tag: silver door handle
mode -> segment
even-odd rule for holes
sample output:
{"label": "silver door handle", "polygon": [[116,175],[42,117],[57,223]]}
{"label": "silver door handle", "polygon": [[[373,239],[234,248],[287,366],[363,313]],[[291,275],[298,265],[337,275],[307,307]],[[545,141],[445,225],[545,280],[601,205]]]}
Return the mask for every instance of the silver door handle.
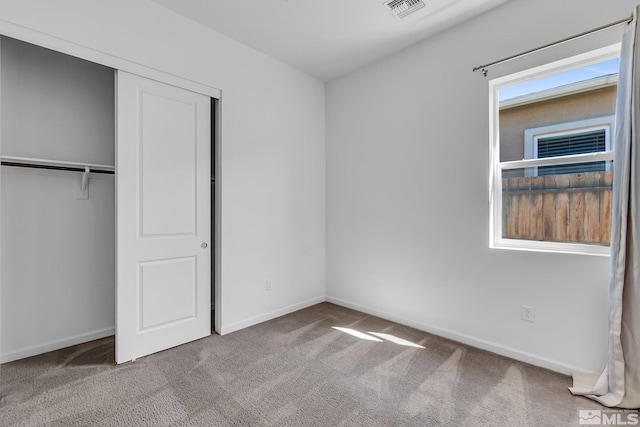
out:
{"label": "silver door handle", "polygon": [[201,244],[201,248],[206,249],[208,246],[209,245],[205,242],[204,242]]}

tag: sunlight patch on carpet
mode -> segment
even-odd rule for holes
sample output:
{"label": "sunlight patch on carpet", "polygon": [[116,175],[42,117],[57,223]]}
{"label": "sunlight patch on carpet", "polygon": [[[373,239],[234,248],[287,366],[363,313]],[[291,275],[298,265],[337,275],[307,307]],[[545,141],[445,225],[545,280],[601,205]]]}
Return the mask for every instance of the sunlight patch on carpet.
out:
{"label": "sunlight patch on carpet", "polygon": [[424,349],[425,347],[418,344],[390,334],[378,332],[372,332],[368,331],[367,333],[361,332],[351,328],[333,326],[332,328],[360,339],[365,340],[379,342],[390,342],[398,345],[416,348]]}
{"label": "sunlight patch on carpet", "polygon": [[424,349],[425,347],[421,345],[412,342],[395,336],[390,334],[373,332],[369,332],[367,333],[377,337],[393,343],[399,345],[404,346]]}
{"label": "sunlight patch on carpet", "polygon": [[384,342],[384,341],[380,339],[362,332],[349,328],[339,327],[333,326],[332,328],[360,339],[365,340],[380,342]]}

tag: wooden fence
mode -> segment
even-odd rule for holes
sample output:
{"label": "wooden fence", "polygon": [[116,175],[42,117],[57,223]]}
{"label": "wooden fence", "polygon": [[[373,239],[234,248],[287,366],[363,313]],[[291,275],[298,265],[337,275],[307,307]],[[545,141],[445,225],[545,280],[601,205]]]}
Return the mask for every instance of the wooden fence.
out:
{"label": "wooden fence", "polygon": [[505,178],[502,181],[503,190],[502,195],[503,214],[502,219],[503,238],[610,245],[611,204],[613,172],[587,172],[581,173],[527,177]]}

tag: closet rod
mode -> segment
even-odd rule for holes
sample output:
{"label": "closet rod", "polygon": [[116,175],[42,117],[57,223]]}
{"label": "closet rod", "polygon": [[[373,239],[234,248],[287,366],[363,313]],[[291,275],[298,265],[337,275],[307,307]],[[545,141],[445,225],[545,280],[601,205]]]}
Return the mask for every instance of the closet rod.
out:
{"label": "closet rod", "polygon": [[[28,163],[15,162],[7,161],[2,161],[1,166],[19,167],[55,170],[81,172],[85,172],[85,169],[80,167],[63,166],[51,165]],[[97,169],[90,168],[90,173],[105,174],[112,174],[116,173],[113,170]]]}
{"label": "closet rod", "polygon": [[507,57],[485,64],[477,66],[472,69],[473,73],[479,70],[486,76],[488,72],[488,68],[494,65],[500,64],[511,60],[555,46],[572,40],[616,26],[621,24],[633,22],[634,16],[633,14],[628,17],[587,31],[541,46]]}

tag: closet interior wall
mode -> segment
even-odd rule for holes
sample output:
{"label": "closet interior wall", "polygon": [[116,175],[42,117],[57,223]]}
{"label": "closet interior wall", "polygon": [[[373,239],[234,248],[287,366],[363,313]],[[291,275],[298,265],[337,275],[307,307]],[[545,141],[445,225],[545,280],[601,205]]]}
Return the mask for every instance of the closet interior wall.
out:
{"label": "closet interior wall", "polygon": [[[2,166],[0,181],[0,316],[1,361],[6,362],[114,334],[115,320],[115,190],[114,175],[88,174],[88,199],[81,196],[82,172],[46,170],[24,167]],[[114,165],[115,111],[114,101],[115,73],[113,69],[5,37],[0,39],[0,155],[91,164]]]}

